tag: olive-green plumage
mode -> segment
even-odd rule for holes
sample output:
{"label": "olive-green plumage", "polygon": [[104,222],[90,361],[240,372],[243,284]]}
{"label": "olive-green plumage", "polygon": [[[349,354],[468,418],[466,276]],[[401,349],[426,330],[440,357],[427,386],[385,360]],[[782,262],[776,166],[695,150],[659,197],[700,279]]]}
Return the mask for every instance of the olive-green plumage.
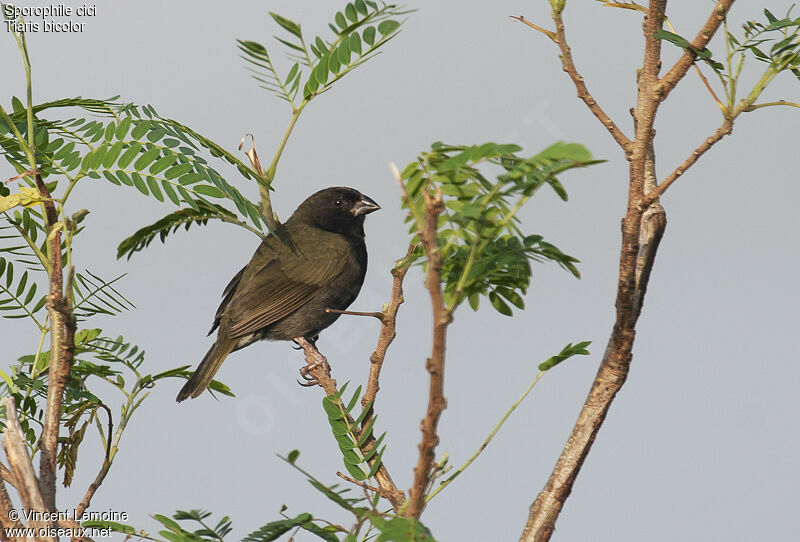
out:
{"label": "olive-green plumage", "polygon": [[311,341],[338,318],[340,314],[328,313],[326,309],[344,310],[355,300],[363,283],[367,265],[367,256],[363,225],[365,215],[380,208],[374,201],[351,188],[335,187],[317,192],[304,201],[286,223],[261,243],[249,263],[234,277],[225,290],[210,333],[219,328],[216,340],[192,376],[178,394],[177,401],[199,396],[208,386],[224,360],[232,352],[260,340],[290,340],[301,337]]}

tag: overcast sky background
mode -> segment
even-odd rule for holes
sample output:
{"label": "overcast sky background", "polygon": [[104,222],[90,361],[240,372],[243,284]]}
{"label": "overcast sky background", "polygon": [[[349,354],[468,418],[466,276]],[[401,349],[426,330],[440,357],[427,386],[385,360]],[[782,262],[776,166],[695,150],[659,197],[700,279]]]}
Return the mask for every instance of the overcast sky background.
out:
{"label": "overcast sky background", "polygon": [[[381,55],[343,79],[304,111],[278,168],[274,206],[283,219],[310,193],[329,185],[352,185],[384,206],[366,220],[370,264],[364,289],[352,309],[377,310],[390,294],[390,270],[408,242],[389,161],[405,165],[437,139],[455,143],[514,142],[533,154],[557,140],[580,141],[608,163],[564,175],[568,204],[545,189],[522,212],[524,231],[539,234],[582,261],[580,281],[552,265],[536,265],[526,310],[509,319],[484,306],[477,314],[461,308],[449,333],[446,384],[448,407],[441,418],[438,456],[447,451],[456,467],[468,457],[537,373],[536,365],[570,342],[592,340],[591,356],[575,358],[547,374],[476,463],[431,503],[422,518],[439,540],[517,540],[526,519],[529,505],[544,484],[566,440],[594,376],[613,322],[621,220],[626,206],[627,162],[612,139],[578,99],[549,39],[507,17],[517,14],[550,28],[547,1],[417,2],[402,32]],[[734,131],[676,183],[663,200],[669,219],[639,324],[631,376],[613,406],[559,520],[554,541],[795,540],[800,532],[797,397],[800,372],[797,355],[798,110],[772,107],[741,116]],[[294,382],[303,357],[286,343],[259,343],[231,356],[218,375],[238,397],[174,402],[180,381],[158,384],[128,427],[112,471],[94,499],[92,510],[128,511],[131,523],[155,533],[158,524],[147,515],[200,507],[234,518],[232,541],[275,519],[284,502],[291,516],[306,511],[337,521],[347,519],[274,454],[301,449],[300,464],[329,484],[343,466],[320,403],[321,389],[303,389]],[[291,115],[286,104],[256,86],[236,54],[235,38],[265,42],[284,73],[286,69],[268,9],[302,23],[306,37],[324,33],[340,2],[100,2],[82,34],[29,34],[36,102],[79,95],[150,104],[234,151],[243,133],[254,133],[262,162],[268,162]],[[212,341],[205,337],[224,286],[255,250],[257,239],[242,229],[219,223],[180,233],[125,262],[114,260],[118,241],[174,209],[134,191],[89,179],[79,183],[71,204],[92,210],[77,244],[76,262],[106,277],[129,272],[121,287],[138,309],[113,319],[93,321],[109,335],[121,333],[148,350],[146,369],[154,373],[185,364],[196,365]],[[385,462],[400,488],[411,484],[428,384],[424,361],[430,347],[430,310],[419,269],[408,274],[396,341],[386,360],[378,402],[378,431],[388,430]],[[642,43],[640,14],[572,0],[564,15],[576,62],[595,97],[629,136]],[[657,170],[662,179],[721,123],[721,114],[692,71],[658,113]],[[319,341],[339,382],[364,382],[379,326],[374,320],[342,317]],[[8,107],[10,94],[24,96],[24,75],[11,35],[0,31],[0,95]],[[0,331],[5,363],[35,350],[37,337],[27,322],[3,320]],[[73,488],[59,492],[59,509],[73,508],[96,473],[101,448],[88,439]],[[713,6],[711,1],[673,2],[667,12],[678,32],[693,37]],[[762,6],[784,14],[788,0],[736,3],[730,26],[761,16]],[[800,83],[782,74],[763,98],[800,101]],[[257,189],[221,164],[217,169],[255,200]],[[764,66],[751,61],[744,69],[750,84]],[[678,57],[678,49],[665,44],[665,67]],[[15,175],[7,164],[0,166],[0,179]],[[723,42],[715,38],[712,49],[721,57]],[[301,532],[296,541],[316,539]]]}

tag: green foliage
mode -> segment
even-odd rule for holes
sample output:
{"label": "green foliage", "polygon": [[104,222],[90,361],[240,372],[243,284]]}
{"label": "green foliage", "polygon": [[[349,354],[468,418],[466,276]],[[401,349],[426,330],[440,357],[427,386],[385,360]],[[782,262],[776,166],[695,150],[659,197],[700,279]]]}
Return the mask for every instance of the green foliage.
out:
{"label": "green foliage", "polygon": [[163,243],[169,234],[176,232],[182,225],[187,232],[192,225],[205,225],[209,219],[226,219],[231,220],[235,219],[235,214],[221,206],[205,202],[198,202],[198,209],[184,208],[170,214],[150,225],[142,228],[120,243],[117,250],[117,259],[126,256],[129,260],[133,254],[143,250],[157,237]]}
{"label": "green foliage", "polygon": [[363,452],[363,447],[373,434],[373,430],[377,415],[371,417],[365,428],[361,430],[360,425],[371,410],[371,401],[354,420],[351,415],[359,401],[361,394],[361,386],[357,387],[353,395],[346,405],[342,402],[341,398],[345,392],[349,383],[345,383],[335,396],[323,398],[322,403],[330,424],[334,437],[338,444],[343,457],[345,467],[353,478],[360,481],[373,477],[379,469],[386,446],[381,446],[386,435],[385,432],[379,436],[367,452]]}
{"label": "green foliage", "polygon": [[[207,511],[194,509],[189,511],[178,510],[171,518],[160,514],[151,516],[165,528],[158,532],[167,542],[193,542],[213,540],[221,541],[232,531],[232,523],[229,517],[224,515],[213,527],[205,521],[213,514]],[[83,527],[107,528],[114,532],[126,535],[126,539],[131,538],[137,538],[141,540],[161,540],[153,537],[144,531],[138,531],[133,526],[105,520],[90,520],[82,523]]]}
{"label": "green foliage", "polygon": [[545,361],[539,364],[538,369],[543,372],[547,371],[566,360],[576,355],[589,355],[587,348],[591,343],[591,341],[583,341],[574,345],[570,342],[562,349],[560,353],[549,358]]}
{"label": "green foliage", "polygon": [[[66,178],[72,184],[86,177],[105,180],[117,186],[126,186],[162,202],[168,200],[175,205],[185,205],[196,211],[222,208],[209,202],[208,198],[226,200],[232,203],[243,222],[250,222],[254,228],[260,229],[263,223],[258,208],[222,177],[201,154],[206,152],[231,164],[247,179],[265,182],[255,171],[223,148],[179,122],[158,115],[151,106],[139,106],[108,101],[77,98],[41,104],[33,109],[41,113],[66,107],[80,107],[94,112],[101,111],[107,116],[91,120],[81,118],[51,119],[37,118],[35,134],[39,142],[36,155],[43,178],[54,176]],[[24,155],[12,140],[0,140],[9,143],[0,145],[0,153],[21,173],[28,169]],[[27,133],[24,112],[16,112],[11,116],[22,136]],[[224,210],[208,218],[230,218],[232,212]],[[0,121],[0,136],[10,133],[10,126]]]}
{"label": "green foliage", "polygon": [[[478,146],[458,146],[436,143],[405,168],[401,174],[409,200],[407,222],[412,222],[413,243],[419,239],[418,233],[424,226],[425,207],[423,193],[441,194],[445,208],[439,219],[437,237],[441,259],[445,302],[451,312],[467,298],[472,308],[477,310],[480,297],[488,297],[493,307],[502,314],[512,315],[510,304],[520,309],[524,308],[523,297],[531,281],[530,261],[554,261],[576,277],[580,276],[575,264],[579,261],[536,235],[525,235],[519,230],[517,212],[542,185],[548,185],[566,202],[567,194],[557,175],[571,169],[598,163],[584,147],[577,144],[560,142],[531,157],[518,156],[521,147],[511,144],[488,143]],[[423,250],[419,247],[411,257],[411,261],[426,263]],[[495,180],[490,180],[483,170],[490,166],[498,172]]]}
{"label": "green foliage", "polygon": [[[790,72],[800,81],[800,18],[791,19],[791,8],[784,18],[779,19],[765,8],[764,13],[765,21],[749,21],[743,24],[743,35],[738,37],[729,31],[725,20],[725,39],[726,53],[724,62],[715,61],[708,49],[696,50],[687,39],[674,33],[660,30],[653,35],[657,38],[664,40],[692,53],[711,67],[723,86],[726,100],[722,107],[726,118],[734,118],[740,113],[766,106],[785,105],[800,106],[782,101],[759,105],[754,103],[769,83],[779,74],[785,71]],[[748,56],[752,56],[758,61],[766,64],[765,70],[751,91],[742,99],[738,101],[737,94],[740,76]]]}
{"label": "green foliage", "polygon": [[401,517],[395,517],[388,519],[375,516],[370,516],[371,523],[378,529],[380,533],[376,539],[376,542],[435,542],[430,531],[420,522],[411,518]]}
{"label": "green foliage", "polygon": [[76,299],[73,309],[73,314],[80,320],[99,314],[112,315],[135,308],[135,305],[126,298],[113,285],[125,276],[124,274],[108,281],[101,278],[87,269],[84,274],[76,272],[74,286],[74,291]]}
{"label": "green foliage", "polygon": [[[315,96],[324,92],[345,75],[377,54],[378,49],[398,34],[403,21],[393,19],[411,12],[395,5],[362,0],[357,0],[346,5],[344,11],[337,12],[329,27],[333,35],[328,41],[318,36],[306,42],[300,24],[270,11],[271,18],[285,31],[282,37],[275,37],[286,49],[289,60],[293,63],[284,76],[279,74],[265,46],[257,42],[237,39],[239,49],[253,76],[264,88],[286,101],[296,110]],[[302,90],[301,103],[297,102],[298,95]]]}
{"label": "green foliage", "polygon": [[45,304],[45,294],[37,295],[38,285],[34,278],[30,275],[28,270],[18,273],[16,277],[13,262],[0,257],[0,313],[6,319],[31,318],[41,329],[42,325],[37,315],[41,312]]}

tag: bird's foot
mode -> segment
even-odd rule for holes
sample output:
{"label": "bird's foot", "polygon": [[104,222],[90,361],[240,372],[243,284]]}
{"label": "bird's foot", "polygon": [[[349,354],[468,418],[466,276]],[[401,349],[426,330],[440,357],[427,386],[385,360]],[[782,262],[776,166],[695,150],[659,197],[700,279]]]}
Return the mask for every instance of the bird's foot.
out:
{"label": "bird's foot", "polygon": [[309,373],[318,367],[322,367],[326,374],[330,377],[331,369],[324,355],[319,352],[315,345],[318,335],[310,340],[300,337],[294,339],[294,342],[305,351],[307,365],[301,368],[299,372],[305,382],[297,381],[301,386],[308,387],[319,384],[319,380]]}
{"label": "bird's foot", "polygon": [[[310,339],[303,339],[306,341],[311,344],[315,349],[316,347],[316,343],[319,338],[319,335],[317,335]],[[298,350],[302,350],[305,348],[298,343],[297,343],[297,339],[293,339],[297,344],[294,346],[292,346],[293,349]]]}

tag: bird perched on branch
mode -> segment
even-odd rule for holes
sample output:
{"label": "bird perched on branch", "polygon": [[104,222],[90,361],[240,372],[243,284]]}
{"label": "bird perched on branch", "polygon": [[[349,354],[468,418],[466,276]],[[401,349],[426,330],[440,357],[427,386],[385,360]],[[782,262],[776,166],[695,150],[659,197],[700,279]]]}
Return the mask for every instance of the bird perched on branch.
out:
{"label": "bird perched on branch", "polygon": [[[287,340],[304,339],[313,344],[321,331],[331,325],[340,315],[325,309],[344,310],[355,300],[362,286],[367,266],[367,253],[364,238],[364,220],[366,215],[381,208],[372,199],[351,188],[335,187],[319,191],[302,202],[292,216],[261,243],[249,263],[236,274],[225,289],[209,335],[218,329],[216,340],[198,367],[178,394],[177,401],[199,396],[208,386],[223,362],[230,353],[260,340]],[[300,373],[307,376],[307,366]]]}

